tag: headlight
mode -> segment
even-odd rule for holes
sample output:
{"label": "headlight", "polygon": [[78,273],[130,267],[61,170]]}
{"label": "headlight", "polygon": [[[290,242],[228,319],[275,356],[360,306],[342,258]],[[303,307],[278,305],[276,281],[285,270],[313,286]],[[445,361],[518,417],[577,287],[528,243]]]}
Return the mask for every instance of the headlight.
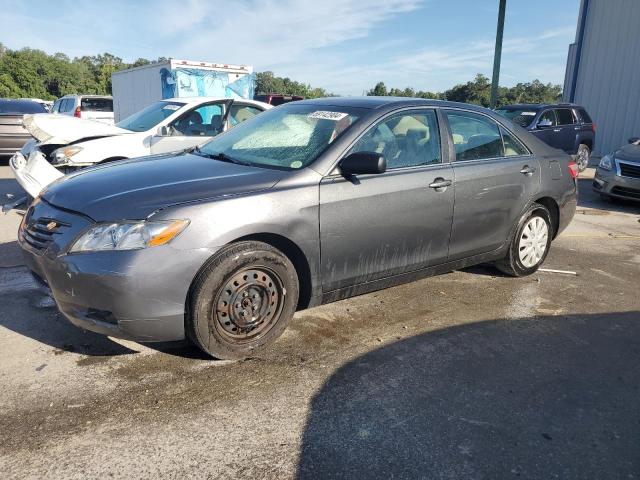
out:
{"label": "headlight", "polygon": [[613,159],[612,154],[609,154],[602,157],[599,163],[599,167],[605,170],[612,170],[613,166]]}
{"label": "headlight", "polygon": [[70,252],[102,251],[109,250],[130,250],[162,245],[168,243],[185,229],[189,222],[188,220],[171,220],[167,221],[151,221],[108,223],[100,224],[92,227],[80,236],[71,247]]}
{"label": "headlight", "polygon": [[72,157],[83,150],[83,148],[79,146],[70,146],[66,147],[60,148],[53,152],[54,164],[64,163]]}

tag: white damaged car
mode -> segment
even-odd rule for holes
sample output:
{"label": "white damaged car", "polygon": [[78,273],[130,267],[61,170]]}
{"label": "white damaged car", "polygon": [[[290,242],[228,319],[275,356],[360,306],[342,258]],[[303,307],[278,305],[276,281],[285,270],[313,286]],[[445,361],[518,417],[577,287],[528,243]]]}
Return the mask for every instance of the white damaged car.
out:
{"label": "white damaged car", "polygon": [[10,159],[10,166],[16,179],[31,197],[36,197],[40,191],[59,178],[78,169],[107,162],[156,154],[179,151],[199,145],[232,127],[272,107],[268,104],[252,100],[202,97],[168,99],[157,102],[113,125],[61,115],[39,114],[25,116],[24,126],[34,138]]}

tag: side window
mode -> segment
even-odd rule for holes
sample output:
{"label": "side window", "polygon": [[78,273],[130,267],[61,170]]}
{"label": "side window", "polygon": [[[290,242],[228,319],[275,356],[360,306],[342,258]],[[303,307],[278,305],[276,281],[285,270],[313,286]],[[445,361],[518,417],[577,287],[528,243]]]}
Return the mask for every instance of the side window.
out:
{"label": "side window", "polygon": [[502,135],[504,147],[504,154],[506,157],[515,156],[528,155],[529,151],[524,146],[518,139],[504,128],[500,127]]}
{"label": "side window", "polygon": [[446,113],[449,123],[456,152],[456,161],[466,161],[501,157],[504,155],[502,139],[498,126],[494,121],[483,115],[477,114],[470,112],[461,112],[448,110]]}
{"label": "side window", "polygon": [[229,126],[233,127],[234,126],[247,120],[253,117],[262,112],[262,110],[252,106],[232,104],[230,108],[229,115]]}
{"label": "side window", "polygon": [[52,113],[58,113],[60,109],[60,106],[62,102],[62,100],[56,100],[52,108]]}
{"label": "side window", "polygon": [[545,110],[547,111],[543,112],[538,121],[538,125],[543,126],[556,126],[557,124],[556,120],[556,116],[553,110]]}
{"label": "side window", "polygon": [[61,112],[71,112],[75,103],[74,98],[68,98],[63,101],[63,102],[61,106]]}
{"label": "side window", "polygon": [[570,125],[575,123],[572,112],[570,109],[557,109],[556,112],[557,119],[558,121],[558,125]]}
{"label": "side window", "polygon": [[170,131],[172,136],[213,136],[217,135],[223,131],[222,119],[223,115],[222,106],[218,104],[206,105],[194,109],[188,112],[175,121],[170,126]]}
{"label": "side window", "polygon": [[385,157],[388,169],[435,164],[441,162],[439,134],[436,116],[434,110],[421,110],[394,115],[371,127],[354,146],[349,153],[362,152],[366,151],[379,153]]}
{"label": "side window", "polygon": [[579,115],[581,118],[582,122],[587,123],[592,123],[592,119],[591,118],[588,114],[584,108],[580,108],[576,111],[578,111]]}

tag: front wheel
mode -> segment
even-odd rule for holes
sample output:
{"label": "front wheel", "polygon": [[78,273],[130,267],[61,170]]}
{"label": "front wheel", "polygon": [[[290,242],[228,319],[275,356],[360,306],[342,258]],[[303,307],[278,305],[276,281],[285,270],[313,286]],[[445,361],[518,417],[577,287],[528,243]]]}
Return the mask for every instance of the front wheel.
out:
{"label": "front wheel", "polygon": [[588,146],[584,144],[580,144],[576,156],[576,162],[579,168],[579,172],[583,172],[588,166],[590,158],[591,152]]}
{"label": "front wheel", "polygon": [[516,233],[511,242],[509,249],[505,258],[495,263],[497,268],[506,274],[517,277],[533,274],[545,260],[549,250],[553,234],[550,214],[547,208],[540,204],[533,204],[520,219]]}
{"label": "front wheel", "polygon": [[190,309],[187,321],[187,334],[194,343],[213,357],[221,359],[242,359],[252,355],[267,346],[281,335],[295,312],[298,300],[298,280],[295,269],[290,260],[279,250],[263,242],[245,241],[229,245],[221,250],[195,279],[190,298]]}

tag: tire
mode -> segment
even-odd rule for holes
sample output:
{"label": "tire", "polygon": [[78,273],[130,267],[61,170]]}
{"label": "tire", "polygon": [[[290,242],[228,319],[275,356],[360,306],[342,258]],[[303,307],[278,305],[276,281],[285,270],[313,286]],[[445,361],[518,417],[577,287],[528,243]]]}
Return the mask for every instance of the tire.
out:
{"label": "tire", "polygon": [[253,241],[243,241],[226,246],[209,261],[197,276],[191,290],[186,321],[187,335],[198,347],[215,358],[234,360],[246,358],[265,348],[282,334],[296,311],[299,292],[298,278],[293,264],[282,252],[265,243]]}
{"label": "tire", "polygon": [[[533,274],[546,259],[554,233],[551,221],[551,216],[547,208],[540,204],[534,203],[519,220],[515,235],[512,239],[506,257],[496,263],[496,267],[505,274],[516,277],[521,277]],[[533,245],[530,249],[526,249],[528,245]],[[523,255],[530,251],[530,256]],[[532,235],[535,235],[531,241]]]}
{"label": "tire", "polygon": [[579,168],[579,172],[583,172],[588,166],[590,158],[591,152],[589,147],[585,144],[580,144],[576,156],[576,162]]}

